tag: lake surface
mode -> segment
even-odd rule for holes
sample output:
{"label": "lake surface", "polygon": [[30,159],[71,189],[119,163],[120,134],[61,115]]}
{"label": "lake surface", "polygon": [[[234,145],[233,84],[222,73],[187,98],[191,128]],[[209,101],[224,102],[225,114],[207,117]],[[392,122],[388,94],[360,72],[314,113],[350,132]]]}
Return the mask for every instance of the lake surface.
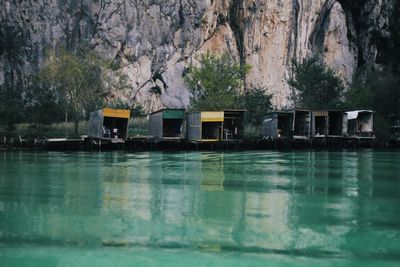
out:
{"label": "lake surface", "polygon": [[184,153],[86,153],[0,152],[0,266],[304,266],[400,266],[400,153],[365,150],[356,152],[257,152],[223,153],[196,152]]}

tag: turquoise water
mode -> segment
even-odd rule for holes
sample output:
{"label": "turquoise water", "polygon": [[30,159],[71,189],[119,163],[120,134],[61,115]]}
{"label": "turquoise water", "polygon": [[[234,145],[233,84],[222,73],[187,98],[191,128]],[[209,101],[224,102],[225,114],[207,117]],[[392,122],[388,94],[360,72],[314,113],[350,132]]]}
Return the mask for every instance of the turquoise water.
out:
{"label": "turquoise water", "polygon": [[0,152],[0,266],[390,266],[400,266],[400,153],[364,151],[355,152],[261,152],[215,153],[198,152],[184,153],[70,153]]}

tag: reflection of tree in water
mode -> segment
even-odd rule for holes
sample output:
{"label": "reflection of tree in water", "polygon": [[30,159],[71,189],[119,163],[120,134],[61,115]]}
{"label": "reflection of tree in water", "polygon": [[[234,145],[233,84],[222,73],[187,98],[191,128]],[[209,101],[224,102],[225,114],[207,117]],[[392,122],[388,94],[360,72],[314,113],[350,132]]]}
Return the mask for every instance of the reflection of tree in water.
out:
{"label": "reflection of tree in water", "polygon": [[[0,175],[0,184],[4,183],[4,187],[9,193],[8,198],[0,194],[0,204],[3,208],[3,212],[7,215],[1,224],[2,238],[9,238],[15,242],[29,242],[33,244],[83,244],[98,243],[99,239],[89,218],[95,217],[99,210],[98,200],[99,188],[99,182],[93,174],[96,170],[88,167],[93,159],[84,154],[49,153],[49,155],[41,153],[29,153],[23,152],[18,158],[13,157],[12,162],[6,170],[11,171],[4,176]],[[12,168],[12,164],[17,164],[18,170]]]}

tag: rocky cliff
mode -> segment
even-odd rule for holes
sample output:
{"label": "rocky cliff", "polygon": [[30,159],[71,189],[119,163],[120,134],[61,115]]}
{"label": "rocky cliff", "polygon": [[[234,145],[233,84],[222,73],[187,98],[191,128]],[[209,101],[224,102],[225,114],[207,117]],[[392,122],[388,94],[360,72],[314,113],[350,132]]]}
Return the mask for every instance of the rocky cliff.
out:
{"label": "rocky cliff", "polygon": [[336,70],[345,83],[349,83],[356,71],[376,66],[379,51],[378,43],[390,37],[389,22],[393,0],[255,0],[27,0],[0,0],[0,85],[7,83],[24,87],[29,83],[29,76],[39,71],[43,65],[46,50],[62,45],[72,49],[84,41],[106,58],[113,60],[117,68],[111,74],[116,77],[125,73],[129,78],[129,89],[114,92],[115,96],[131,104],[136,102],[141,104],[150,111],[164,106],[181,107],[189,104],[189,94],[183,81],[184,70],[196,60],[196,56],[209,50],[218,53],[228,51],[241,62],[252,65],[251,71],[246,78],[246,88],[265,87],[273,94],[274,104],[278,107],[290,105],[288,98],[289,90],[286,81],[290,74],[290,63],[292,59],[300,59],[317,53],[323,62]]}

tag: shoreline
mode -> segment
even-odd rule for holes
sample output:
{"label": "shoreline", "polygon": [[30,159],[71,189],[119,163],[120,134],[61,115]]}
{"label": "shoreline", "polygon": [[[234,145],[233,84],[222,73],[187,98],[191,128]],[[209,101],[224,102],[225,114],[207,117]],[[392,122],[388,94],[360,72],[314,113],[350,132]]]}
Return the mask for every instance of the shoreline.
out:
{"label": "shoreline", "polygon": [[305,150],[317,150],[334,151],[346,149],[364,149],[395,150],[400,148],[399,144],[386,145],[378,144],[375,140],[345,139],[302,140],[268,140],[256,139],[229,141],[207,142],[195,142],[184,140],[165,140],[157,141],[149,139],[132,138],[128,138],[124,143],[113,143],[109,140],[79,139],[64,139],[44,141],[39,143],[28,143],[0,145],[0,151],[79,151],[86,152],[117,151],[136,152],[159,151],[173,152],[174,151],[249,151],[253,150],[266,151],[282,151]]}

